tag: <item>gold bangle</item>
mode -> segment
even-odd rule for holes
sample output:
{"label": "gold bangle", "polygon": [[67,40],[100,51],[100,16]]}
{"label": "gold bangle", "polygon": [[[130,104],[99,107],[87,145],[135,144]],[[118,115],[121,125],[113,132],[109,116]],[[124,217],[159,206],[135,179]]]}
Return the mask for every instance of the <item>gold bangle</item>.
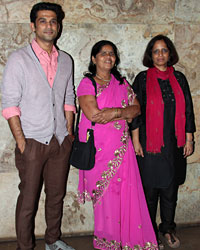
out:
{"label": "gold bangle", "polygon": [[115,118],[119,117],[118,116],[118,109],[116,107],[115,112]]}
{"label": "gold bangle", "polygon": [[119,118],[119,111],[118,113],[119,109],[117,107],[115,110],[115,118]]}

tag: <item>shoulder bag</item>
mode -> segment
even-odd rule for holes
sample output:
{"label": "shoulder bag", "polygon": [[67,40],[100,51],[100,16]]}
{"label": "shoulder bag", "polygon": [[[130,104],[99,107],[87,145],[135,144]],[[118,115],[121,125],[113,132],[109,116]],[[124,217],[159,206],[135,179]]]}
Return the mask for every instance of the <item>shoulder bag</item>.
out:
{"label": "shoulder bag", "polygon": [[[80,113],[81,109],[79,105],[79,109],[76,124],[75,134],[75,138],[73,143],[72,150],[70,158],[70,164],[76,168],[80,169],[81,170],[89,170],[93,168],[95,164],[95,159],[96,149],[94,143],[94,132],[92,127],[96,124],[93,122],[91,122],[91,128],[87,130],[87,141],[85,142],[80,142],[79,139],[79,131],[78,124],[79,126]],[[92,81],[92,83],[95,89],[95,94],[97,94],[97,89],[95,80],[91,77],[87,77]]]}

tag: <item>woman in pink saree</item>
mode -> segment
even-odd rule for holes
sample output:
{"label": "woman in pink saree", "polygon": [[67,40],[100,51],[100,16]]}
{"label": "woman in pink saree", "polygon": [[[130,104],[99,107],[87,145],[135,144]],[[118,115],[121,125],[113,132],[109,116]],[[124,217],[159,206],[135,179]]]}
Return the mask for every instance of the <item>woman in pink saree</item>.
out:
{"label": "woman in pink saree", "polygon": [[93,46],[91,54],[91,61],[89,67],[90,74],[96,82],[97,88],[97,94],[95,98],[95,90],[90,79],[86,77],[80,82],[77,92],[80,105],[83,112],[79,126],[79,137],[80,141],[86,141],[87,133],[87,129],[92,127],[91,121],[95,122],[95,126],[93,126],[96,151],[95,162],[95,166],[91,171],[79,171],[79,201],[83,203],[88,200],[93,202],[94,212],[94,238],[93,243],[95,249],[112,250],[118,250],[123,249],[131,250],[135,249],[144,250],[157,250],[158,248],[155,235],[152,226],[148,212],[135,155],[129,132],[128,123],[135,117],[140,114],[140,108],[136,97],[128,83],[122,78],[117,68],[119,61],[118,51],[115,45],[111,41],[102,40]]}

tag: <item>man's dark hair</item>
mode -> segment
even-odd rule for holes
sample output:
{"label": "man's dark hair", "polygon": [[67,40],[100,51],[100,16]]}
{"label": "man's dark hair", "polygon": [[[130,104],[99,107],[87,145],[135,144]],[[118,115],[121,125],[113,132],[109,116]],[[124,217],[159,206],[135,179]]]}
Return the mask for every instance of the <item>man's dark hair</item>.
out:
{"label": "man's dark hair", "polygon": [[35,24],[37,16],[38,11],[43,10],[48,10],[52,11],[56,13],[58,23],[61,24],[63,19],[64,19],[65,15],[64,11],[63,11],[61,6],[58,4],[46,2],[42,2],[35,4],[32,8],[32,9],[30,13],[30,21]]}
{"label": "man's dark hair", "polygon": [[146,48],[143,58],[143,65],[150,68],[154,67],[152,57],[152,51],[154,44],[158,41],[162,40],[164,41],[166,45],[169,50],[169,59],[167,63],[167,66],[171,66],[177,63],[179,59],[179,57],[175,47],[172,41],[167,37],[163,35],[158,35],[154,37],[149,41],[149,42]]}

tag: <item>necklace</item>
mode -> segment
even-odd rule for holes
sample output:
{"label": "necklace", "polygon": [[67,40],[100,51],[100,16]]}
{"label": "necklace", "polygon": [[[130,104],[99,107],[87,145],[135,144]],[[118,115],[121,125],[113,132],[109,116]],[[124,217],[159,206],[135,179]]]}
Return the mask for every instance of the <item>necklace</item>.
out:
{"label": "necklace", "polygon": [[102,78],[97,74],[96,73],[96,77],[103,81],[106,81],[104,82],[110,81],[111,78],[110,76],[110,79],[104,79]]}

